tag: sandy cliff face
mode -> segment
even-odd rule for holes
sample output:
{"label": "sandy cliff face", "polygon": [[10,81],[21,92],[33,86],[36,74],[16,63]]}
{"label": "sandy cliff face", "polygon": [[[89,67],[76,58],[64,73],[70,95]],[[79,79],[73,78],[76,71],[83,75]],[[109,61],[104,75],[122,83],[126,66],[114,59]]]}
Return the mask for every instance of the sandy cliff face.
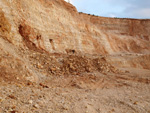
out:
{"label": "sandy cliff face", "polygon": [[[125,19],[111,18],[99,17],[81,13],[78,13],[74,6],[62,0],[33,0],[29,1],[19,0],[0,0],[0,20],[1,54],[7,54],[14,55],[12,54],[21,55],[20,60],[28,62],[25,59],[29,60],[27,54],[28,54],[32,51],[37,52],[48,54],[63,54],[86,55],[115,55],[120,56],[122,53],[124,58],[112,57],[108,57],[107,59],[110,63],[114,65],[118,62],[118,66],[123,67],[132,67],[150,69],[149,59],[150,47],[150,20]],[[30,71],[28,69],[24,69],[28,64],[24,63],[22,69]],[[138,64],[136,64],[133,59],[137,59]],[[24,55],[17,51],[24,51]],[[129,57],[133,55],[135,57]],[[138,56],[142,54],[142,57]],[[16,55],[14,59],[17,59]],[[94,62],[94,59],[90,60]],[[25,52],[29,50],[30,52]],[[12,62],[11,60],[7,62]],[[88,67],[88,65],[83,67]],[[144,55],[147,54],[147,56]]]}
{"label": "sandy cliff face", "polygon": [[123,112],[140,113],[150,113],[150,33],[150,20],[121,19],[98,17],[77,12],[76,8],[72,5],[62,0],[0,0],[0,113],[23,113],[31,113],[29,112],[38,113],[99,113],[112,112],[119,113]]}
{"label": "sandy cliff face", "polygon": [[80,13],[78,13],[75,7],[70,4],[65,2],[62,0],[40,0],[34,1],[36,0],[29,1],[19,0],[1,0],[0,3],[1,10],[1,14],[5,17],[6,22],[5,25],[11,27],[4,30],[11,32],[7,38],[9,41],[16,45],[26,47],[30,49],[38,48],[38,49],[46,51],[50,53],[65,53],[73,51],[78,52],[93,54],[103,54],[126,53],[150,53],[150,45],[149,47],[150,41],[150,20],[121,19],[98,17]]}
{"label": "sandy cliff face", "polygon": [[[0,0],[0,41],[1,55],[5,54],[3,55],[14,57],[13,59],[18,59],[22,61],[22,70],[27,70],[24,72],[28,72],[36,78],[36,74],[27,68],[29,62],[30,65],[28,54],[32,53],[37,52],[48,54],[64,54],[87,55],[113,55],[118,54],[116,55],[124,54],[126,57],[122,59],[117,57],[108,57],[107,59],[110,63],[114,65],[118,62],[118,66],[123,67],[132,67],[150,69],[150,64],[148,63],[149,55],[145,57],[140,57],[137,55],[144,54],[150,54],[150,20],[123,19],[111,18],[99,17],[81,13],[78,13],[74,6],[62,0],[33,0],[29,1],[19,0]],[[8,64],[13,64],[19,66],[19,64],[14,64],[13,60],[8,58]],[[133,59],[139,59],[136,65]],[[131,56],[127,54],[135,54],[134,57],[129,57]],[[2,68],[7,68],[7,64],[5,67],[2,62]],[[93,62],[94,58],[90,61]],[[88,64],[83,67],[89,66]],[[29,50],[31,52],[25,52]],[[14,68],[18,70],[20,68]],[[28,63],[23,63],[27,61]],[[92,63],[91,63],[93,65],[97,65]],[[90,67],[93,68],[93,66]]]}
{"label": "sandy cliff face", "polygon": [[104,35],[106,32],[106,38],[108,41],[109,45],[113,52],[122,52],[129,53],[127,52],[134,53],[143,53],[147,52],[149,53],[150,34],[149,30],[150,20],[143,20],[129,19],[125,19],[109,18],[101,17],[91,16],[84,14],[81,13],[81,16],[82,14],[84,18],[85,16],[88,22],[89,21],[93,24],[100,30],[104,32]]}

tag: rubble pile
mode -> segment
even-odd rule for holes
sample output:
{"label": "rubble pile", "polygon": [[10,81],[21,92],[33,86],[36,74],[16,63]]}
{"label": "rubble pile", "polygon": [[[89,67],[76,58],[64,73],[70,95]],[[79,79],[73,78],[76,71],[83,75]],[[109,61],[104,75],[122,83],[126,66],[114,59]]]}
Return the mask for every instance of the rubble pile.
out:
{"label": "rubble pile", "polygon": [[104,57],[91,58],[91,57],[76,55],[61,55],[58,57],[54,56],[50,56],[48,57],[44,55],[40,54],[35,54],[37,55],[32,56],[31,62],[32,60],[33,66],[39,71],[43,71],[41,72],[47,73],[47,75],[80,75],[84,73],[88,73],[97,71],[103,73],[118,73],[119,71],[114,67],[108,63]]}

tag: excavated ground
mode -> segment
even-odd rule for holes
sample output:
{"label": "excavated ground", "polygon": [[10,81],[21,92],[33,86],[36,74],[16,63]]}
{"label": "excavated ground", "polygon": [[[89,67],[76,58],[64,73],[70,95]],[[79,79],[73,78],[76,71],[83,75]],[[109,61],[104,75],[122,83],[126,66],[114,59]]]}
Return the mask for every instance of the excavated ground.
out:
{"label": "excavated ground", "polygon": [[119,19],[98,17],[77,12],[76,8],[70,4],[65,2],[62,0],[31,0],[26,1],[22,0],[1,0],[0,3],[0,113],[150,113],[150,43],[149,29],[150,21],[148,20],[126,19]]}
{"label": "excavated ground", "polygon": [[[133,60],[131,63],[131,55],[114,55],[104,56],[90,55],[86,54],[86,55],[72,53],[68,54],[57,54],[59,53],[51,54],[27,49],[17,48],[7,41],[0,37],[0,91],[0,113],[8,113],[6,112],[14,113],[125,113],[129,112],[134,113],[150,113],[150,73],[149,66],[141,68],[131,65],[123,65],[123,61],[127,64],[133,64]],[[133,59],[140,62],[141,60],[139,55],[132,55]],[[147,54],[144,58],[144,54],[142,57],[143,63],[145,57],[145,63],[149,59]],[[127,62],[127,57],[129,58]]]}

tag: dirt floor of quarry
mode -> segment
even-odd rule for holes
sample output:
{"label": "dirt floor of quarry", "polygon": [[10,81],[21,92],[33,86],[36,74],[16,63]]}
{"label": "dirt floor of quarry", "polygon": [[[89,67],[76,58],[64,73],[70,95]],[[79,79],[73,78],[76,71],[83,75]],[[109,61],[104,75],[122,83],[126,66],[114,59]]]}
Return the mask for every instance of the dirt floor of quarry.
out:
{"label": "dirt floor of quarry", "polygon": [[70,75],[69,77],[63,77],[65,76],[57,77],[53,76],[45,78],[47,79],[42,81],[38,84],[32,83],[25,84],[11,83],[1,82],[0,89],[1,90],[0,95],[0,102],[1,100],[0,107],[1,113],[8,113],[6,112],[15,113],[149,113],[150,111],[150,84],[149,86],[150,81],[149,74],[150,76],[150,71],[146,70],[132,70],[128,69],[129,73],[127,74],[109,74],[105,75],[100,73],[96,73],[86,74],[82,76],[74,76]]}
{"label": "dirt floor of quarry", "polygon": [[[3,113],[150,113],[150,72],[148,63],[142,67],[143,63],[137,64],[143,68],[138,68],[134,65],[135,61],[131,60],[131,56],[139,62],[142,62],[141,59],[147,62],[149,59],[149,55],[112,55],[107,56],[89,55],[85,55],[73,53],[67,54],[49,54],[44,52],[25,49],[21,49],[16,48],[5,40],[1,38],[0,41],[0,108],[0,112]],[[123,58],[128,59],[128,61],[117,61],[117,59],[123,60]],[[123,65],[123,62],[126,62],[125,67],[120,68],[119,66]],[[116,64],[110,60],[111,59],[116,62]],[[129,64],[132,65],[133,68],[129,67]]]}

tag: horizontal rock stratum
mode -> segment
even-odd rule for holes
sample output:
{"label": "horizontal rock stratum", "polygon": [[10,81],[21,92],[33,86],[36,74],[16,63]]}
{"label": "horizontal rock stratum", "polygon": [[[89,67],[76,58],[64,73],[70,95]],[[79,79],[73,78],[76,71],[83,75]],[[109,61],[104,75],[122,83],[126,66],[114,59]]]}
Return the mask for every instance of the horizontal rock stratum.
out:
{"label": "horizontal rock stratum", "polygon": [[77,12],[76,8],[72,5],[62,0],[26,0],[28,1],[20,0],[0,0],[0,12],[1,18],[0,25],[1,25],[0,29],[2,37],[8,35],[5,38],[15,45],[20,46],[24,48],[33,49],[43,50],[50,53],[63,53],[74,52],[78,53],[99,54],[104,54],[127,53],[150,53],[150,20],[126,19],[116,18],[112,18],[100,17]]}

